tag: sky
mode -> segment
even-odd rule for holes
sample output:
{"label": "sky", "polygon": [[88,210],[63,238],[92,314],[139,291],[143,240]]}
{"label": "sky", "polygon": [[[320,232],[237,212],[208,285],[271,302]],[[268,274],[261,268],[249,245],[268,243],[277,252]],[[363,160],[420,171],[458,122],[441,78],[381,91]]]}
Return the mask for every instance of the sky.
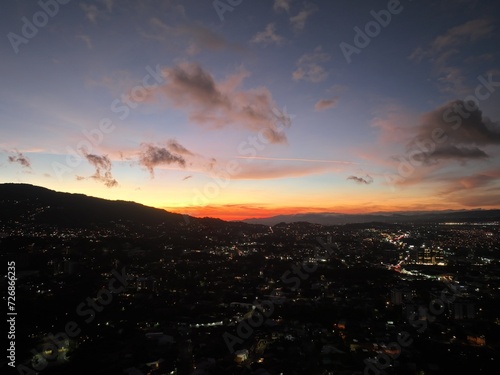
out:
{"label": "sky", "polygon": [[80,193],[107,199],[132,201],[184,214],[217,217],[230,220],[309,212],[335,212],[352,213],[500,208],[500,4],[495,0],[307,1],[297,0],[169,0],[21,1],[6,1],[1,12],[0,75],[0,182],[30,183],[63,192]]}

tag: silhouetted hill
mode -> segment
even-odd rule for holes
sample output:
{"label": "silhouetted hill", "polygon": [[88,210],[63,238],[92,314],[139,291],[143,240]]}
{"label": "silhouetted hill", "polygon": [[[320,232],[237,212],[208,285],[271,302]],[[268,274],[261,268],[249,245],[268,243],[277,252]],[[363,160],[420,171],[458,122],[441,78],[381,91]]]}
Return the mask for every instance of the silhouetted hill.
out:
{"label": "silhouetted hill", "polygon": [[8,184],[0,184],[0,220],[4,221],[15,220],[26,220],[38,224],[57,225],[67,227],[86,227],[90,225],[97,225],[112,222],[125,221],[142,223],[148,225],[167,223],[175,225],[185,222],[183,215],[168,212],[163,210],[145,206],[137,203],[124,201],[114,201],[91,197],[81,194],[74,194],[57,192],[41,187],[25,184]]}
{"label": "silhouetted hill", "polygon": [[185,236],[192,234],[202,239],[205,235],[223,236],[230,238],[264,231],[268,232],[268,227],[240,222],[228,222],[214,218],[199,218],[178,214],[132,202],[116,200],[107,200],[84,195],[59,192],[37,186],[26,184],[7,183],[0,185],[0,224],[11,229],[16,228],[22,232],[26,228],[89,228],[93,230],[106,229],[120,229],[120,234],[127,231],[146,231],[151,235],[176,234]]}
{"label": "silhouetted hill", "polygon": [[290,223],[297,223],[302,226],[310,224],[333,225],[360,223],[419,223],[500,221],[500,210],[441,211],[431,212],[405,212],[362,214],[312,213],[289,215],[281,215],[268,218],[243,220],[243,222],[229,222],[212,218],[196,218],[142,205],[134,202],[105,200],[80,194],[63,193],[37,186],[26,184],[7,183],[0,185],[0,222],[5,223],[16,223],[65,227],[89,227],[104,226],[111,223],[126,223],[130,226],[136,225],[176,227],[193,226],[216,232],[234,233],[238,231],[265,231],[264,226],[276,225],[286,227]]}

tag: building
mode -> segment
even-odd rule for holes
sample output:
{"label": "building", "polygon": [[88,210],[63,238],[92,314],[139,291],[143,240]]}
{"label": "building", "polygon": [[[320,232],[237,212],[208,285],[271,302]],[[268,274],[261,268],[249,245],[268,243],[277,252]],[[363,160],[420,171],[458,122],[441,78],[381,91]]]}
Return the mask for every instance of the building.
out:
{"label": "building", "polygon": [[444,252],[441,248],[437,247],[427,247],[423,246],[419,248],[414,248],[410,250],[410,255],[411,263],[415,264],[430,265],[445,265],[445,259]]}

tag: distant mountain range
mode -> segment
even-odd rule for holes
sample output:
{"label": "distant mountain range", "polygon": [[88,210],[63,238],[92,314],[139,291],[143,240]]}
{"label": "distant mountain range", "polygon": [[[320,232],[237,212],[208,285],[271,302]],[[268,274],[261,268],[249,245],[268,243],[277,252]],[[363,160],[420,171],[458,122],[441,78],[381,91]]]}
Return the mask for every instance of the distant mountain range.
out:
{"label": "distant mountain range", "polygon": [[289,215],[281,215],[265,218],[255,218],[243,220],[244,222],[252,224],[261,224],[271,226],[281,223],[306,222],[324,225],[336,225],[360,223],[369,223],[373,222],[382,223],[429,223],[452,222],[479,222],[500,221],[500,210],[484,210],[479,209],[475,210],[442,211],[402,212],[373,213],[361,214],[323,213],[308,213]]}
{"label": "distant mountain range", "polygon": [[292,215],[281,215],[267,218],[253,219],[248,219],[241,222],[227,222],[219,219],[207,218],[196,218],[142,205],[134,202],[105,200],[80,194],[63,193],[37,186],[26,184],[6,183],[0,185],[0,223],[17,223],[40,225],[55,225],[63,227],[92,227],[112,223],[128,223],[128,225],[166,225],[170,227],[179,227],[197,225],[214,228],[223,228],[235,230],[250,229],[251,225],[260,224],[254,229],[258,230],[261,225],[271,226],[281,223],[304,222],[325,225],[335,225],[378,222],[383,223],[470,222],[500,221],[500,210],[477,210],[422,212],[403,212],[356,214],[328,213],[308,213]]}

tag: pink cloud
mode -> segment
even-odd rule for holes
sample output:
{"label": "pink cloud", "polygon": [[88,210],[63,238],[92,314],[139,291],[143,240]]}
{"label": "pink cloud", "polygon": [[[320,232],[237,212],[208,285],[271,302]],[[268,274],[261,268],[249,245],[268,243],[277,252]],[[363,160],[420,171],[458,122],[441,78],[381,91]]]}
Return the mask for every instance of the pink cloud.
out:
{"label": "pink cloud", "polygon": [[267,138],[270,143],[286,143],[286,136],[283,131],[289,124],[281,122],[272,111],[277,107],[273,97],[267,88],[263,87],[245,90],[240,87],[242,83],[249,74],[246,70],[241,70],[218,83],[211,74],[202,68],[199,64],[185,62],[172,67],[163,68],[162,72],[166,82],[150,94],[150,99],[158,94],[163,95],[171,106],[187,112],[190,120],[196,124],[214,129],[218,129],[231,126],[238,127],[254,131],[263,131],[263,136]]}
{"label": "pink cloud", "polygon": [[323,51],[321,46],[317,46],[313,52],[302,55],[297,62],[297,68],[292,74],[292,78],[295,80],[305,80],[310,82],[317,83],[324,81],[328,78],[329,72],[324,68],[323,64],[327,62],[331,59],[331,56]]}
{"label": "pink cloud", "polygon": [[312,4],[305,4],[304,8],[300,11],[297,15],[290,17],[290,22],[294,30],[298,31],[302,31],[305,27],[305,25],[307,21],[312,15],[318,11],[318,9],[316,5]]}
{"label": "pink cloud", "polygon": [[322,111],[330,109],[335,107],[337,103],[338,99],[339,98],[333,98],[331,99],[322,99],[317,102],[314,107],[316,111]]}

